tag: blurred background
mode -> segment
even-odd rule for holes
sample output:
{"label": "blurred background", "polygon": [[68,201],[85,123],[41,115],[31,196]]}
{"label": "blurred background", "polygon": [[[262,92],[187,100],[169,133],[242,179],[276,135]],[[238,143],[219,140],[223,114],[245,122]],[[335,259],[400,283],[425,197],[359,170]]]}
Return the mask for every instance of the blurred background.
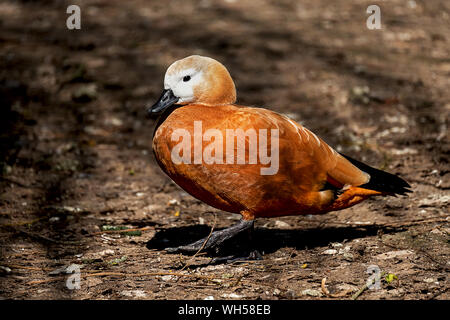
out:
{"label": "blurred background", "polygon": [[[292,217],[260,222],[259,226],[271,240],[262,247],[268,252],[264,261],[291,259],[283,273],[293,277],[285,280],[274,265],[257,270],[250,266],[236,272],[247,281],[232,290],[243,298],[318,298],[301,292],[319,286],[324,274],[333,282],[355,287],[365,282],[365,264],[387,251],[407,250],[393,270],[403,279],[403,286],[368,292],[366,298],[448,298],[448,207],[450,199],[448,119],[450,110],[450,3],[446,1],[391,0],[385,1],[202,0],[140,1],[0,1],[0,260],[1,272],[0,297],[25,298],[179,298],[180,286],[187,298],[221,297],[228,289],[204,285],[198,278],[174,283],[160,278],[98,277],[89,277],[81,290],[71,291],[48,273],[69,263],[79,263],[92,272],[99,270],[122,272],[162,271],[175,268],[180,258],[145,248],[146,243],[162,230],[201,225],[203,229],[190,229],[196,239],[214,222],[211,212],[217,215],[217,227],[226,227],[239,217],[219,212],[190,197],[165,177],[153,159],[151,141],[155,121],[146,118],[145,105],[159,98],[166,68],[174,61],[193,54],[209,56],[218,60],[227,67],[236,83],[239,104],[265,107],[287,115],[310,129],[338,150],[371,165],[400,175],[412,185],[415,192],[408,198],[377,199],[344,211],[316,217]],[[366,7],[376,3],[381,9],[381,30],[368,30]],[[81,8],[81,30],[68,30],[66,9],[73,3]],[[330,244],[349,241],[351,255],[320,255]],[[137,229],[136,234],[102,233],[120,228]],[[380,267],[393,265],[391,260],[377,259]],[[221,271],[210,269],[210,273],[219,276]],[[347,225],[370,225],[361,229]],[[338,266],[346,263],[346,272]]]}

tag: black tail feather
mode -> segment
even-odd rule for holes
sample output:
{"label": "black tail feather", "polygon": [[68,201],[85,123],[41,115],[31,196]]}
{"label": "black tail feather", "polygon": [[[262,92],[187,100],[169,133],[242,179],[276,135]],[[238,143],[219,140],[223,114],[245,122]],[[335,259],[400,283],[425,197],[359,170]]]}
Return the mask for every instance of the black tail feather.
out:
{"label": "black tail feather", "polygon": [[397,176],[381,170],[371,167],[348,156],[340,154],[361,170],[369,174],[371,178],[369,182],[363,185],[360,185],[359,187],[372,190],[383,192],[394,195],[397,194],[404,195],[413,191],[408,189],[412,187],[405,181]]}

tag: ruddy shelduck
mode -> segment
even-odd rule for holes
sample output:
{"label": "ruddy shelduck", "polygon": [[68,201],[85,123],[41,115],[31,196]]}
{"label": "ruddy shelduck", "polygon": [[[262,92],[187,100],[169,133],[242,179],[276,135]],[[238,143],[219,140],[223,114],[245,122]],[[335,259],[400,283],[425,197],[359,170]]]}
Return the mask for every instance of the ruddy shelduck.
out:
{"label": "ruddy shelduck", "polygon": [[[160,167],[177,184],[191,195],[211,206],[224,211],[241,214],[242,218],[238,224],[212,233],[209,237],[184,246],[165,249],[171,252],[195,252],[202,248],[216,248],[226,240],[245,230],[252,229],[255,218],[262,218],[296,215],[320,214],[350,207],[372,196],[403,194],[410,192],[408,183],[394,175],[371,167],[337,152],[311,131],[285,116],[266,109],[236,105],[236,89],[230,74],[222,64],[212,58],[194,55],[174,62],[167,70],[164,80],[164,90],[159,100],[148,109],[148,113],[160,115],[153,136],[153,152]],[[272,172],[264,172],[269,166],[273,168]],[[268,159],[278,163],[268,164]],[[239,146],[239,137],[244,139]]]}

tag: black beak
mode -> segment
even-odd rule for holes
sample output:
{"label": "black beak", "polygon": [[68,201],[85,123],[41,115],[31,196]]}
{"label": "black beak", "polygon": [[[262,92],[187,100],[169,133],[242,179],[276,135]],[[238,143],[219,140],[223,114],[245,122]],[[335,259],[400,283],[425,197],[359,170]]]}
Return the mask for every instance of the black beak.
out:
{"label": "black beak", "polygon": [[168,89],[167,90],[163,90],[162,94],[158,100],[157,102],[147,109],[147,112],[151,115],[157,114],[161,112],[165,109],[171,106],[177,102],[178,102],[179,98],[175,96],[174,95],[172,91],[173,90]]}

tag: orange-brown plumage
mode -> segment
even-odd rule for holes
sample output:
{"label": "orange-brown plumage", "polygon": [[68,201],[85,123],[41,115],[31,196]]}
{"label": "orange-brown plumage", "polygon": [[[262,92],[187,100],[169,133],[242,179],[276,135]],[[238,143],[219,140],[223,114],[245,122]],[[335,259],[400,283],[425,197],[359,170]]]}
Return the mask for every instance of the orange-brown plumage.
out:
{"label": "orange-brown plumage", "polygon": [[[165,81],[166,96],[170,95],[176,105],[160,120],[153,139],[153,151],[160,166],[169,177],[190,194],[208,204],[221,210],[242,214],[244,220],[251,220],[255,218],[324,213],[349,207],[375,195],[381,195],[405,192],[408,185],[401,179],[386,173],[381,174],[383,182],[371,176],[378,176],[381,171],[368,167],[352,159],[347,159],[329,146],[312,132],[288,118],[267,109],[239,106],[234,104],[236,96],[234,85],[228,72],[220,63],[209,58],[192,56],[174,63],[168,70]],[[257,130],[264,129],[268,132],[272,129],[277,129],[279,158],[278,171],[271,175],[261,175],[261,169],[268,166],[258,162],[250,164],[249,137],[246,137],[245,154],[245,164],[227,163],[225,159],[220,163],[174,163],[171,157],[171,152],[180,141],[172,137],[173,131],[181,128],[189,132],[191,148],[189,158],[194,159],[194,147],[206,148],[214,141],[209,139],[195,140],[194,121],[201,121],[203,134],[207,129],[217,129],[225,138],[227,129]],[[266,149],[271,150],[270,138]],[[223,143],[223,158],[226,151]],[[391,180],[394,187],[388,187]]]}
{"label": "orange-brown plumage", "polygon": [[[320,191],[327,179],[334,179],[342,185],[359,185],[367,182],[367,174],[361,171],[332,149],[322,140],[296,123],[296,127],[284,117],[266,109],[250,108],[231,105],[219,106],[189,105],[177,109],[169,115],[156,131],[153,143],[153,149],[162,169],[180,186],[195,197],[214,207],[227,211],[237,213],[245,212],[246,218],[322,213],[331,210],[338,210],[347,206],[349,199],[338,206],[331,206],[335,195],[330,191]],[[179,141],[171,141],[171,135],[176,128],[184,128],[191,133],[191,144],[194,145],[194,119],[202,119],[203,128],[214,128],[222,131],[226,137],[225,129],[235,129],[264,128],[269,129],[278,128],[280,133],[280,143],[279,152],[280,158],[279,171],[273,175],[260,175],[261,164],[174,164],[171,159],[171,151]],[[210,143],[203,141],[203,149]],[[246,163],[249,156],[246,151]],[[373,195],[373,191],[366,194]],[[347,196],[344,192],[341,197]]]}

